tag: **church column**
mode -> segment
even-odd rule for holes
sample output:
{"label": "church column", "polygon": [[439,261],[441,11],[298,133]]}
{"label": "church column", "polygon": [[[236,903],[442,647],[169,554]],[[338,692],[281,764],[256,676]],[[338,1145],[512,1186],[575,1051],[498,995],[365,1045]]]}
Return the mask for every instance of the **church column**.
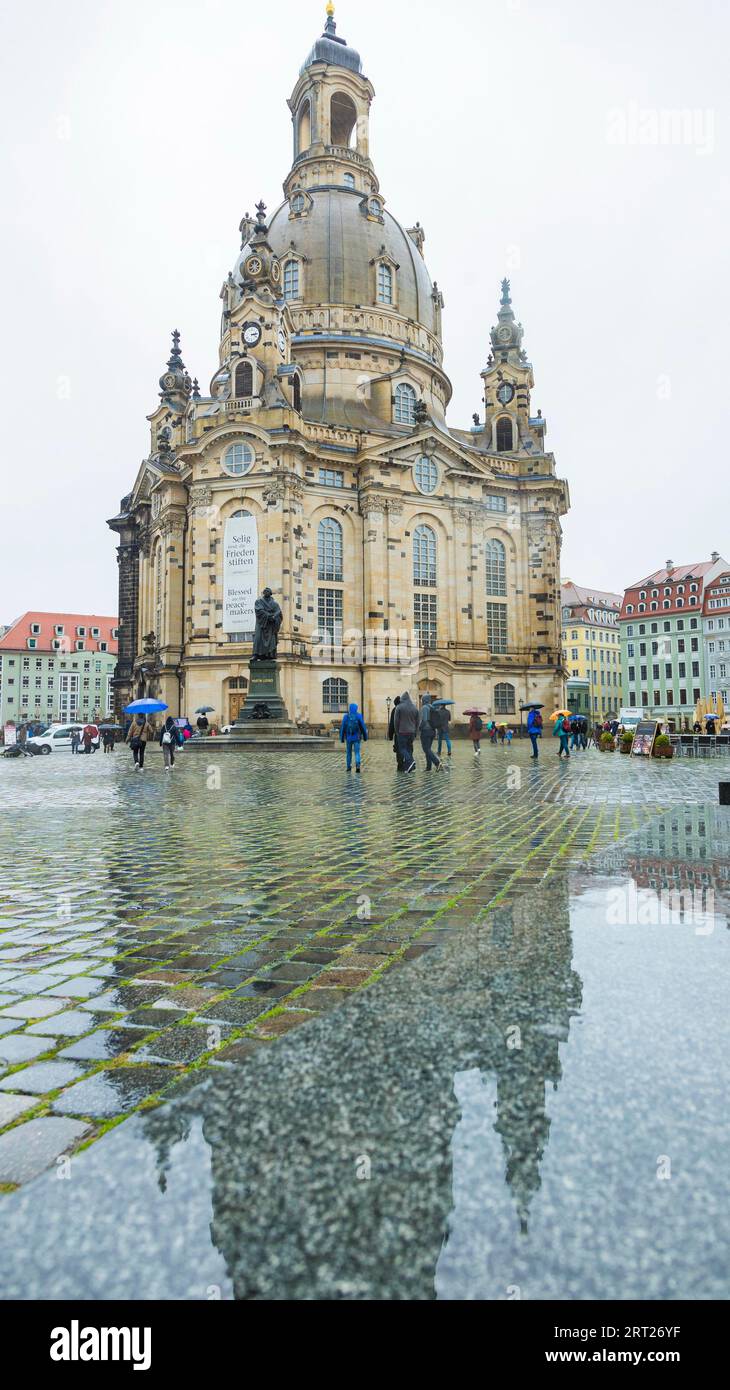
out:
{"label": "church column", "polygon": [[[215,559],[211,552],[214,545],[216,550],[223,545],[223,526],[218,521],[218,514],[213,505],[213,493],[209,484],[200,484],[192,487],[189,494],[190,506],[188,512],[189,540],[189,576],[193,581],[185,596],[186,611],[190,618],[191,638],[196,639],[215,640],[215,603],[216,587],[210,583],[210,575],[216,573]],[[222,577],[223,562],[216,566]],[[192,605],[186,607],[192,594]]]}
{"label": "church column", "polygon": [[119,527],[120,544],[117,549],[118,569],[118,610],[119,626],[118,657],[113,679],[115,718],[121,719],[122,709],[133,697],[132,671],[138,643],[139,553],[136,522]]}

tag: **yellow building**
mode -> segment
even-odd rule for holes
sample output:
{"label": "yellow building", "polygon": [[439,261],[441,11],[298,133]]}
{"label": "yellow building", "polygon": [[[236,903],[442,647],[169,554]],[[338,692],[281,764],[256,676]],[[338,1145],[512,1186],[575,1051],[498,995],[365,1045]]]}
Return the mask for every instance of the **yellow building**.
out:
{"label": "yellow building", "polygon": [[623,595],[583,588],[566,579],[562,581],[562,631],[563,659],[569,679],[587,681],[588,704],[593,718],[603,720],[618,713],[623,703],[619,629],[618,621]]}
{"label": "yellow building", "polygon": [[[119,535],[120,647],[117,682],[118,704],[143,693],[159,694],[175,713],[210,704],[220,720],[234,717],[246,695],[255,598],[268,583],[284,612],[278,651],[282,693],[291,718],[325,723],[355,698],[375,724],[386,720],[386,698],[408,687],[508,714],[527,699],[559,704],[564,697],[559,604],[560,518],[568,508],[568,491],[545,447],[545,419],[531,408],[533,374],[505,280],[486,365],[480,369],[484,411],[467,430],[446,425],[446,409],[453,390],[444,367],[441,328],[443,296],[426,269],[422,225],[405,228],[391,215],[371,160],[369,125],[374,90],[355,51],[339,38],[330,12],[324,30],[303,65],[289,100],[293,126],[293,163],[284,183],[284,200],[268,218],[263,202],[240,222],[241,248],[221,290],[220,360],[205,396],[185,370],[177,331],[152,415],[150,451],[110,527]],[[434,192],[434,214],[442,216],[443,198]]]}

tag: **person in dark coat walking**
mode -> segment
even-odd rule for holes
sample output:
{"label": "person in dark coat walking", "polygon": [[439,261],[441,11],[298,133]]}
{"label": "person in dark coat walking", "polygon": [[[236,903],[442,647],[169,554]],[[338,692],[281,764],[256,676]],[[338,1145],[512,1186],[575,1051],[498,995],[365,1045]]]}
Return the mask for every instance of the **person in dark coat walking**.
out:
{"label": "person in dark coat walking", "polygon": [[438,770],[446,770],[443,762],[432,750],[432,746],[437,730],[433,720],[432,697],[429,693],[423,697],[419,720],[419,730],[421,745],[426,758],[426,771],[430,771],[433,766]]}
{"label": "person in dark coat walking", "polygon": [[395,728],[395,717],[396,709],[399,705],[401,700],[401,696],[395,696],[393,703],[393,709],[391,710],[388,727],[388,738],[391,742],[396,759],[397,770],[400,772],[405,770],[403,759],[400,751],[397,734]]}
{"label": "person in dark coat walking", "polygon": [[398,706],[394,711],[394,731],[397,738],[405,773],[410,773],[414,771],[416,766],[413,751],[413,744],[419,723],[419,712],[411,698],[409,692],[405,691],[400,698]]}
{"label": "person in dark coat walking", "polygon": [[437,753],[441,755],[443,743],[446,743],[448,757],[452,757],[452,745],[449,731],[450,713],[448,706],[444,704],[439,704],[434,708],[432,704],[432,718],[438,734]]}

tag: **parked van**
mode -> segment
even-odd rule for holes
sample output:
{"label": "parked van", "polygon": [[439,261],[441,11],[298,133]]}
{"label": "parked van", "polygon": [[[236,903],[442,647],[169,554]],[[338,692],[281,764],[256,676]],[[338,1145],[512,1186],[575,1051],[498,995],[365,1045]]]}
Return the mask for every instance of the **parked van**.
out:
{"label": "parked van", "polygon": [[637,707],[622,707],[619,712],[618,719],[620,725],[629,730],[634,729],[638,723],[646,717],[643,710]]}

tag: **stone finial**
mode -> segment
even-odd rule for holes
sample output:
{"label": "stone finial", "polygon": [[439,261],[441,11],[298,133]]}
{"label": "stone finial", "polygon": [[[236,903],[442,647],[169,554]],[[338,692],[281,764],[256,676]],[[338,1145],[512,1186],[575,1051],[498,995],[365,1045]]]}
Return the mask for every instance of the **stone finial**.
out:
{"label": "stone finial", "polygon": [[511,305],[510,288],[510,279],[504,278],[501,283],[501,299],[500,303],[505,306]]}
{"label": "stone finial", "polygon": [[197,401],[201,399],[198,379],[195,377],[192,384],[192,399]]}

